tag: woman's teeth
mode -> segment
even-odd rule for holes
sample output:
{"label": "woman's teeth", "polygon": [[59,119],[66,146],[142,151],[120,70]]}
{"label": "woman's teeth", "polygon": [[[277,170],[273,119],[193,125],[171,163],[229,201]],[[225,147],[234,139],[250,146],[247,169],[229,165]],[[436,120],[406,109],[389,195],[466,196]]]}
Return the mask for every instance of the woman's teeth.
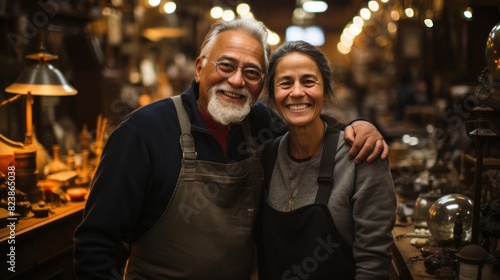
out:
{"label": "woman's teeth", "polygon": [[304,109],[308,107],[309,106],[305,104],[302,104],[298,105],[289,105],[286,107],[292,110],[299,110]]}

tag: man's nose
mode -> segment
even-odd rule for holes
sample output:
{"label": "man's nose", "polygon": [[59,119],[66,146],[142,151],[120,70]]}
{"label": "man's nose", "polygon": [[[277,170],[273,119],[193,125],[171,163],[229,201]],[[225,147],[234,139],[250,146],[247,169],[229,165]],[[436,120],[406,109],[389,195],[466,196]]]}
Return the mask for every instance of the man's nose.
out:
{"label": "man's nose", "polygon": [[228,78],[228,82],[232,85],[234,86],[241,87],[245,84],[245,82],[242,69],[241,68],[237,68],[235,72]]}

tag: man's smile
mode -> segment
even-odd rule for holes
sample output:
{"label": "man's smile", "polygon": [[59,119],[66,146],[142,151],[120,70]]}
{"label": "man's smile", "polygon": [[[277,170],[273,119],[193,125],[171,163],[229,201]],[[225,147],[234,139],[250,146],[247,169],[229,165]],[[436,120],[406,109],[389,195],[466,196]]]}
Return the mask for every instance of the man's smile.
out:
{"label": "man's smile", "polygon": [[239,94],[233,92],[221,90],[219,91],[217,91],[229,97],[233,98],[237,98],[239,99],[244,98],[247,96]]}

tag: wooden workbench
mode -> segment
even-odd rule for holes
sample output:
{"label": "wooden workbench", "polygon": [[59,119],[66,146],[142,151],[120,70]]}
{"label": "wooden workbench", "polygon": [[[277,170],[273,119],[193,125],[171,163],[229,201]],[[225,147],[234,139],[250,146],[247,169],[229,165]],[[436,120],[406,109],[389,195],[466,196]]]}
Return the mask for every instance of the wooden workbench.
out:
{"label": "wooden workbench", "polygon": [[[393,234],[395,238],[392,248],[393,258],[393,267],[391,280],[418,280],[439,279],[436,277],[426,272],[424,264],[424,259],[421,254],[420,249],[415,246],[410,244],[411,237],[396,238],[409,232],[413,232],[414,228],[412,224],[409,224],[405,226],[396,226],[393,230]],[[500,280],[500,276],[498,273],[494,272],[493,278],[489,280]]]}
{"label": "wooden workbench", "polygon": [[[47,218],[37,218],[30,216],[24,218],[20,218],[15,228],[14,234],[15,244],[9,238],[11,234],[10,228],[0,228],[0,253],[1,251],[0,279],[64,279],[74,279],[72,255],[73,251],[73,234],[82,217],[84,202],[71,202],[66,205],[54,208]],[[10,258],[7,254],[12,251],[10,246],[14,246],[15,260],[15,273],[7,269],[11,266],[7,262]]]}

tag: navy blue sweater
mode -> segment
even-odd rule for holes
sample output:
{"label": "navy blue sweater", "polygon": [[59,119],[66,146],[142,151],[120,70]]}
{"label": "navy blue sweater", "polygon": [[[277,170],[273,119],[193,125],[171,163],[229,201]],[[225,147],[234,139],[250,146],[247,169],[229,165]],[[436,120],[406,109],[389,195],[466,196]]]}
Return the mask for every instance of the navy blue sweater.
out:
{"label": "navy blue sweater", "polygon": [[[95,174],[91,191],[84,212],[84,219],[75,233],[75,264],[77,276],[81,279],[110,279],[117,276],[115,269],[116,245],[122,241],[130,243],[136,240],[156,223],[166,208],[176,184],[181,167],[180,128],[175,108],[172,99],[163,99],[136,110],[129,115],[111,134],[104,148],[100,164]],[[191,87],[180,95],[191,121],[198,159],[208,161],[223,163],[238,161],[248,158],[241,124],[233,124],[228,137],[226,155],[218,142],[208,131],[198,111],[197,99],[199,95],[198,86],[193,80]],[[283,134],[285,127],[280,118],[269,108],[257,101],[248,116],[251,126],[252,134],[259,144]]]}

